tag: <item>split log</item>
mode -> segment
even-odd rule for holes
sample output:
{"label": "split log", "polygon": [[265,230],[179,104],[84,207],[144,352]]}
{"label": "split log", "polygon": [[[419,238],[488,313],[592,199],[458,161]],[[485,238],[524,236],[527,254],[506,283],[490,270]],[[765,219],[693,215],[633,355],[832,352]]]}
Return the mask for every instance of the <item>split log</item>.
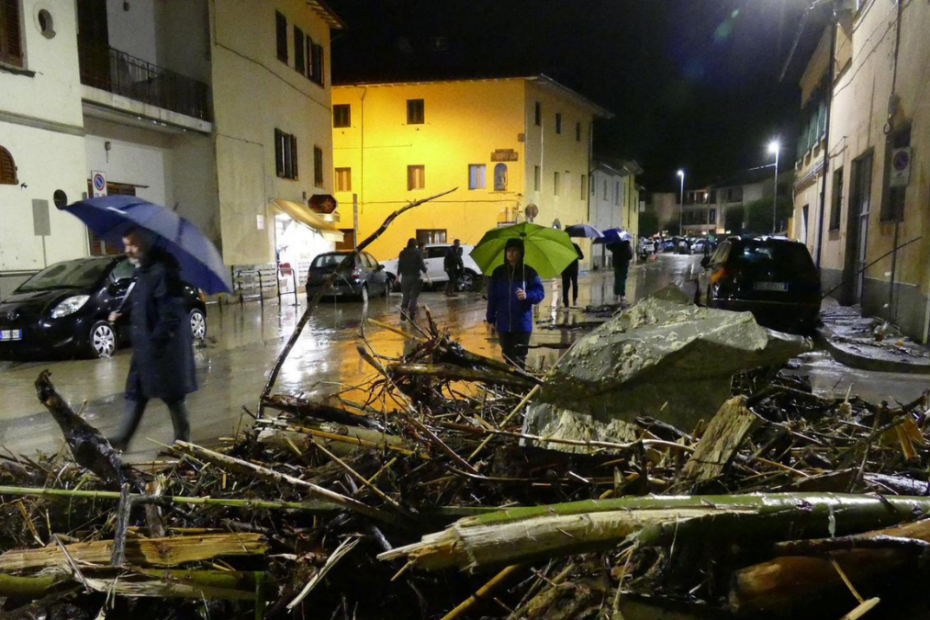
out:
{"label": "split log", "polygon": [[[124,554],[126,563],[142,566],[174,566],[189,562],[200,561],[222,556],[251,555],[262,555],[269,547],[260,534],[240,533],[224,533],[154,539],[126,539]],[[41,548],[33,549],[10,550],[0,555],[0,571],[14,571],[61,566],[68,567],[65,555],[57,544]],[[77,562],[85,562],[97,564],[109,564],[113,553],[114,540],[104,540],[65,545],[68,554]]]}
{"label": "split log", "polygon": [[743,443],[758,423],[758,419],[746,406],[746,397],[738,396],[725,402],[711,420],[698,444],[683,470],[683,477],[698,483],[706,482],[717,478],[731,461]]}
{"label": "split log", "polygon": [[319,428],[308,428],[270,421],[274,427],[263,430],[259,433],[258,442],[289,451],[291,442],[300,450],[309,450],[312,442],[321,443],[338,454],[347,454],[357,452],[359,448],[394,451],[407,456],[418,456],[416,452],[407,448],[402,438],[373,430],[354,427],[334,427],[330,425],[323,425]]}
{"label": "split log", "polygon": [[67,444],[76,462],[101,478],[110,486],[118,489],[124,482],[133,482],[137,488],[143,489],[144,484],[128,465],[123,462],[100,431],[76,414],[55,388],[50,379],[51,372],[47,370],[41,372],[35,382],[38,398],[51,414],[61,429]]}
{"label": "split log", "polygon": [[378,559],[387,560],[402,558],[423,569],[472,568],[524,562],[604,548],[633,536],[642,545],[661,545],[692,540],[737,542],[741,540],[770,541],[852,534],[906,521],[930,509],[930,499],[911,497],[878,498],[836,494],[754,494],[726,496],[631,497],[509,509],[459,520],[444,531],[424,536],[421,541],[380,554]]}
{"label": "split log", "polygon": [[[852,582],[868,582],[877,575],[916,565],[926,543],[930,543],[930,519],[896,527],[870,532],[854,537],[850,544],[862,547],[830,552],[829,558],[821,555],[796,555],[781,557],[736,571],[733,575],[729,596],[729,604],[732,611],[742,613],[777,609],[820,596],[830,590],[844,588],[843,580],[830,562],[832,557]],[[807,541],[808,549],[816,551],[818,541]],[[908,539],[918,543],[911,546],[901,543]],[[827,538],[823,545],[836,545]],[[886,548],[875,548],[876,542]]]}
{"label": "split log", "polygon": [[220,467],[252,475],[260,479],[278,484],[285,484],[293,488],[299,489],[319,498],[366,516],[385,522],[395,522],[394,514],[369,506],[363,503],[330,490],[292,476],[230,456],[221,454],[194,444],[182,441],[176,441],[174,448]]}
{"label": "split log", "polygon": [[537,385],[535,381],[513,372],[505,372],[497,370],[490,370],[470,369],[452,364],[417,364],[391,364],[387,366],[387,371],[393,376],[410,376],[431,377],[452,381],[463,381],[480,382],[495,385],[500,385],[520,389],[530,389]]}

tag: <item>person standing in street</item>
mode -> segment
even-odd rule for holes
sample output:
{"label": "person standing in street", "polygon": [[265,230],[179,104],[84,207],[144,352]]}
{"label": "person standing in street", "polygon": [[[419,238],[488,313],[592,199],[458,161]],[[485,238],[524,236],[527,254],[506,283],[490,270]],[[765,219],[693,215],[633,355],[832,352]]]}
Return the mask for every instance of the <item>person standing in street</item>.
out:
{"label": "person standing in street", "polygon": [[449,277],[445,292],[446,296],[458,296],[456,289],[458,280],[463,268],[463,259],[459,239],[455,239],[453,245],[448,248],[444,261],[444,269]]}
{"label": "person standing in street", "polygon": [[578,287],[579,261],[585,258],[580,246],[576,243],[572,243],[578,257],[562,272],[562,281],[563,305],[569,307],[569,287],[573,285],[572,306],[577,306],[578,294],[579,292]]}
{"label": "person standing in street", "polygon": [[[145,231],[132,230],[123,237],[126,254],[135,267],[135,280],[127,301],[131,304],[131,334],[133,355],[126,383],[127,411],[118,433],[109,440],[114,449],[126,451],[151,398],[158,398],[167,405],[173,425],[175,440],[190,441],[190,429],[185,396],[197,390],[191,331],[183,300],[183,285],[178,262],[171,254],[153,245],[152,239]],[[116,322],[121,315],[118,311],[110,314],[109,322]]]}
{"label": "person standing in street", "polygon": [[415,239],[411,238],[408,242],[406,248],[400,252],[398,263],[398,271],[402,293],[401,314],[401,321],[415,320],[417,311],[417,300],[423,286],[422,276],[426,275],[428,280],[427,269],[424,259]]}
{"label": "person standing in street", "polygon": [[545,292],[541,279],[533,268],[523,263],[524,245],[521,239],[509,239],[505,246],[505,263],[495,269],[489,281],[487,290],[488,298],[486,320],[492,333],[496,331],[499,335],[503,355],[508,362],[521,368],[525,367],[529,343],[533,327],[533,305],[539,304],[544,298]]}
{"label": "person standing in street", "polygon": [[629,238],[621,238],[607,245],[607,248],[612,254],[614,274],[614,295],[619,298],[620,303],[624,305],[627,303],[626,294],[626,285],[628,274],[629,266],[634,256],[632,247]]}

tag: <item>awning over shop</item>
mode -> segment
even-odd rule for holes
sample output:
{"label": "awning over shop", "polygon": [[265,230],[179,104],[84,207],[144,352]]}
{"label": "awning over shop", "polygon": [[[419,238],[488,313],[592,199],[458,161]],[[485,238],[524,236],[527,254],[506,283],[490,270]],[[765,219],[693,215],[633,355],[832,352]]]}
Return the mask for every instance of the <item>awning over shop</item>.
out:
{"label": "awning over shop", "polygon": [[334,225],[326,221],[319,215],[310,210],[307,206],[295,202],[278,199],[274,199],[273,204],[277,210],[289,216],[294,220],[320,233],[324,239],[339,242],[343,241],[343,233],[337,229]]}

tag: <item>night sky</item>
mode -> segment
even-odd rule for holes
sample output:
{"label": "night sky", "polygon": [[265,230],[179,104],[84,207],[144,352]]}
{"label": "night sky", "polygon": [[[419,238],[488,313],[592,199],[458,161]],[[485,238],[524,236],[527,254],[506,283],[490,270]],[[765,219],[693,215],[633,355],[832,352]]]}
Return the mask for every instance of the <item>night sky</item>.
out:
{"label": "night sky", "polygon": [[707,184],[740,170],[772,162],[764,147],[774,136],[782,139],[782,170],[793,164],[800,100],[797,82],[816,39],[816,30],[807,28],[784,81],[778,81],[809,0],[328,0],[349,28],[335,34],[332,48],[333,82],[338,83],[447,78],[504,77],[544,73],[617,114],[615,120],[599,122],[595,130],[595,153],[602,156],[636,159],[646,171],[640,181],[651,191],[676,191],[676,169],[686,168],[690,187]]}

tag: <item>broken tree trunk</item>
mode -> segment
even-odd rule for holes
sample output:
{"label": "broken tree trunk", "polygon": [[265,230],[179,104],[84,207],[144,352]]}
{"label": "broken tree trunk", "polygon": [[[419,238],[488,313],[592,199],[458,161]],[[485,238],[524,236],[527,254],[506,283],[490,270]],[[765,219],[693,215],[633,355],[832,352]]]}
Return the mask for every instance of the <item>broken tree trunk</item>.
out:
{"label": "broken tree trunk", "polygon": [[345,269],[356,256],[382,235],[398,216],[411,209],[456,191],[459,188],[454,188],[445,192],[413,202],[395,211],[389,215],[378,229],[356,246],[355,251],[348,254],[327,279],[308,305],[305,311],[278,357],[260,396],[258,408],[258,416],[262,417],[265,405],[265,401],[270,395],[282,367],[288,356],[314,311],[319,304],[323,296],[328,293],[337,278],[341,277]]}
{"label": "broken tree trunk", "polygon": [[302,418],[309,418],[320,421],[349,426],[357,426],[375,429],[383,429],[382,425],[378,422],[367,416],[344,409],[309,401],[305,399],[288,395],[279,394],[267,398],[263,398],[263,402],[267,408],[294,414]]}
{"label": "broken tree trunk", "polygon": [[[155,539],[126,539],[124,554],[126,563],[144,566],[174,566],[189,562],[200,561],[222,556],[247,555],[259,555],[264,553],[268,547],[261,534],[241,533],[223,533]],[[66,557],[59,546],[51,545],[44,548],[11,550],[0,555],[0,571],[14,571],[58,566],[67,567]],[[114,540],[104,540],[65,545],[68,554],[77,562],[87,562],[97,564],[109,564],[114,549]]]}
{"label": "broken tree trunk", "polygon": [[746,397],[738,396],[725,402],[711,421],[683,470],[683,477],[698,483],[710,481],[722,474],[725,469],[758,422],[758,418],[746,408]]}
{"label": "broken tree trunk", "polygon": [[459,520],[444,531],[424,536],[421,541],[378,555],[383,560],[405,558],[414,565],[429,570],[457,567],[470,568],[517,563],[581,552],[618,543],[633,535],[640,545],[669,545],[673,540],[774,541],[856,533],[907,521],[930,508],[930,498],[902,497],[879,498],[836,494],[753,494],[725,496],[630,497],[503,510]]}
{"label": "broken tree trunk", "polygon": [[69,405],[59,394],[50,380],[50,372],[46,370],[41,372],[35,382],[38,398],[57,422],[76,462],[101,478],[110,486],[118,488],[125,482],[131,482],[140,490],[145,487],[140,478],[134,474],[131,468],[123,462],[101,433],[73,411]]}
{"label": "broken tree trunk", "polygon": [[[811,555],[793,555],[781,557],[736,571],[732,578],[729,599],[730,610],[741,613],[782,608],[822,594],[831,589],[845,587],[842,579],[830,561],[834,559],[853,584],[870,581],[874,576],[910,566],[914,566],[930,541],[930,519],[904,525],[866,533],[852,538],[850,544],[852,548],[816,553],[819,543],[830,545],[832,540],[806,541],[806,545],[811,551]],[[907,540],[914,541],[913,545],[906,545]],[[874,548],[882,544],[886,548]]]}

